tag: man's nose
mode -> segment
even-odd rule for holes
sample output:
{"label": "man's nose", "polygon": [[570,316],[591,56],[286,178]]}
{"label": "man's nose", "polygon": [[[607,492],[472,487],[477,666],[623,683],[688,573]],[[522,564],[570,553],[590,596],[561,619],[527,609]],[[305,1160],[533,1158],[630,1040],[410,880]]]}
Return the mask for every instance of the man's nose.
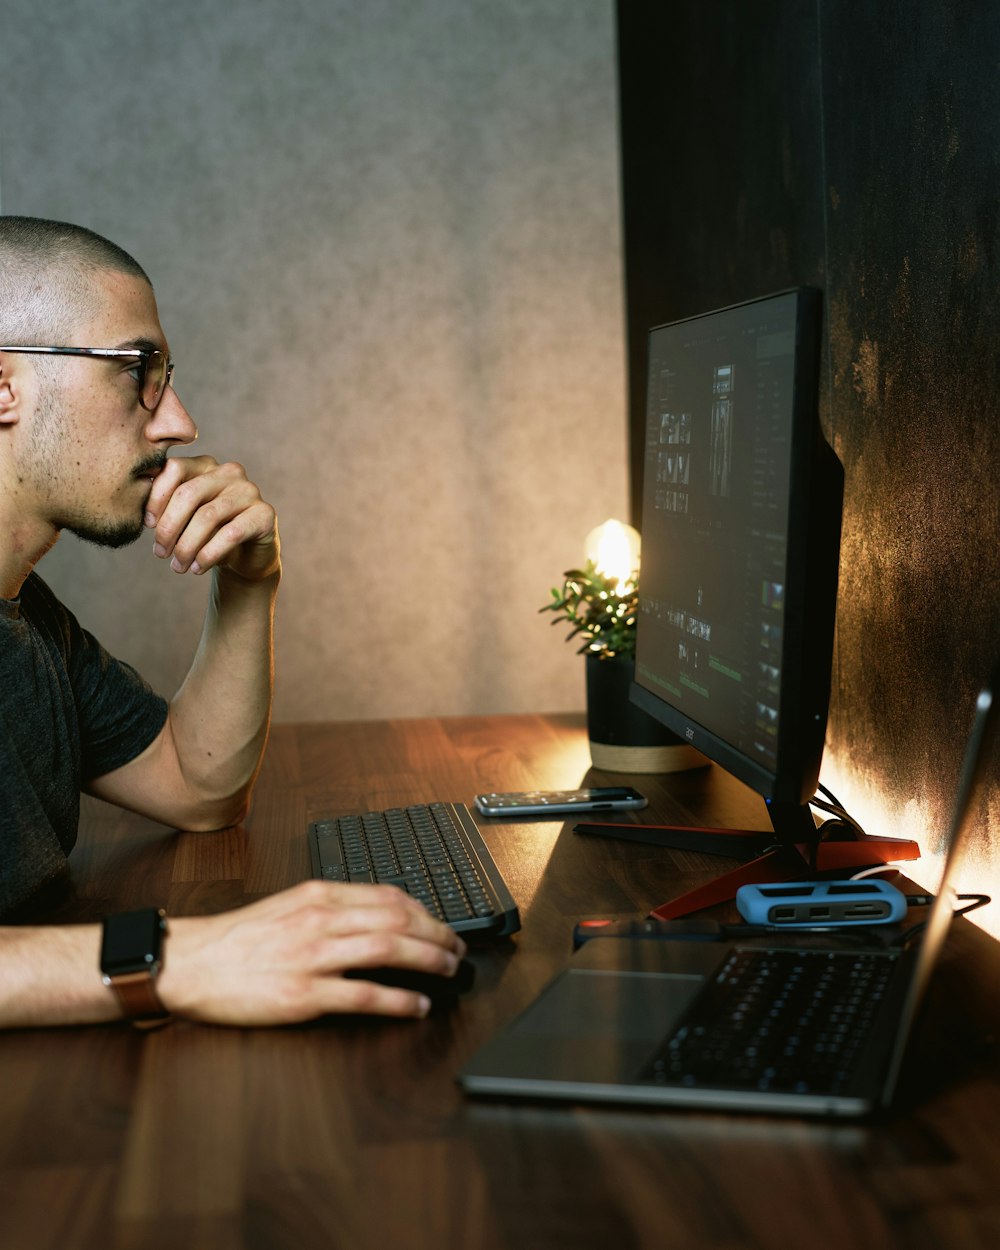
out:
{"label": "man's nose", "polygon": [[198,436],[197,427],[172,386],[168,385],[165,389],[159,403],[147,422],[146,437],[152,443],[176,445],[185,445],[194,442]]}

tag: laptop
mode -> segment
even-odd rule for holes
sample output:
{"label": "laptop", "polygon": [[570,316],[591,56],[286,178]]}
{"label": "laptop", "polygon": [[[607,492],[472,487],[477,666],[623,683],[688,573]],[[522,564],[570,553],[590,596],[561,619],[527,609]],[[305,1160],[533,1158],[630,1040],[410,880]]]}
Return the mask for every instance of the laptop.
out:
{"label": "laptop", "polygon": [[[886,945],[899,932],[891,927],[794,933],[728,942],[597,938],[586,942],[563,971],[524,1012],[478,1052],[459,1074],[459,1084],[469,1094],[838,1117],[863,1117],[890,1106],[919,1003],[944,944],[954,912],[956,872],[969,842],[983,782],[991,775],[1000,713],[995,704],[1000,664],[979,697],[959,780],[941,883],[925,923],[913,926],[916,937],[906,944]],[[789,999],[803,1024],[801,1045],[784,1044],[782,1053],[764,1061],[745,1052],[767,1050],[770,1012],[787,1010]],[[718,1018],[718,997],[731,994],[735,983],[738,997]],[[742,968],[752,964],[764,971],[744,984]],[[849,985],[847,1006],[837,998],[845,981]]]}

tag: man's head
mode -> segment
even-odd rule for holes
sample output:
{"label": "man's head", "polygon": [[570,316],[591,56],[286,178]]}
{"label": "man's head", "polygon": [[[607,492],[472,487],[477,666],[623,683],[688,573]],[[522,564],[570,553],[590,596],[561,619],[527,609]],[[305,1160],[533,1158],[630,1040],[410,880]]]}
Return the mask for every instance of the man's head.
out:
{"label": "man's head", "polygon": [[[144,362],[128,351],[168,351],[149,278],[135,260],[118,246],[83,227],[38,219],[0,216],[0,479],[13,515],[31,535],[25,542],[52,541],[63,527],[101,545],[120,546],[142,533],[144,505],[153,475],[161,468],[170,446],[196,438],[195,426],[169,385],[151,412],[143,403]],[[3,348],[40,346],[119,350],[122,356],[39,354],[7,351]]]}
{"label": "man's head", "polygon": [[88,229],[71,224],[21,216],[0,216],[0,343],[43,344],[67,341],[74,328],[92,317],[98,296],[93,280],[97,271],[113,271],[143,280],[151,287],[148,277],[136,260],[115,244]]}

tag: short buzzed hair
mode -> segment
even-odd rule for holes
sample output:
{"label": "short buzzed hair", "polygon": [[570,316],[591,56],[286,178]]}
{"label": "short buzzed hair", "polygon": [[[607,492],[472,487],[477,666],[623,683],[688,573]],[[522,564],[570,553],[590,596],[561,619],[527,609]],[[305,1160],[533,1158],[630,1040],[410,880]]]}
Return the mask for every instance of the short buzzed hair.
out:
{"label": "short buzzed hair", "polygon": [[149,281],[147,274],[129,253],[95,232],[77,225],[37,218],[0,215],[0,344],[56,345],[94,308],[95,292],[92,275],[101,269],[120,272]]}

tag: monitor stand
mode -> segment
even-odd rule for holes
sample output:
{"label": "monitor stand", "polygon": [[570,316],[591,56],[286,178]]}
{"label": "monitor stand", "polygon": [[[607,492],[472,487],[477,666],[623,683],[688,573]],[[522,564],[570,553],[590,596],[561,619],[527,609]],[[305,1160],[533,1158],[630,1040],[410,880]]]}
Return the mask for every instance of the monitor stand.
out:
{"label": "monitor stand", "polygon": [[781,881],[807,880],[820,874],[858,870],[887,863],[919,859],[919,845],[911,839],[883,838],[866,835],[839,823],[821,834],[807,806],[767,804],[774,828],[773,834],[764,831],[630,824],[597,823],[576,825],[574,831],[707,854],[746,859],[739,867],[652,909],[651,918],[676,919],[713,905],[732,900],[740,886]]}

